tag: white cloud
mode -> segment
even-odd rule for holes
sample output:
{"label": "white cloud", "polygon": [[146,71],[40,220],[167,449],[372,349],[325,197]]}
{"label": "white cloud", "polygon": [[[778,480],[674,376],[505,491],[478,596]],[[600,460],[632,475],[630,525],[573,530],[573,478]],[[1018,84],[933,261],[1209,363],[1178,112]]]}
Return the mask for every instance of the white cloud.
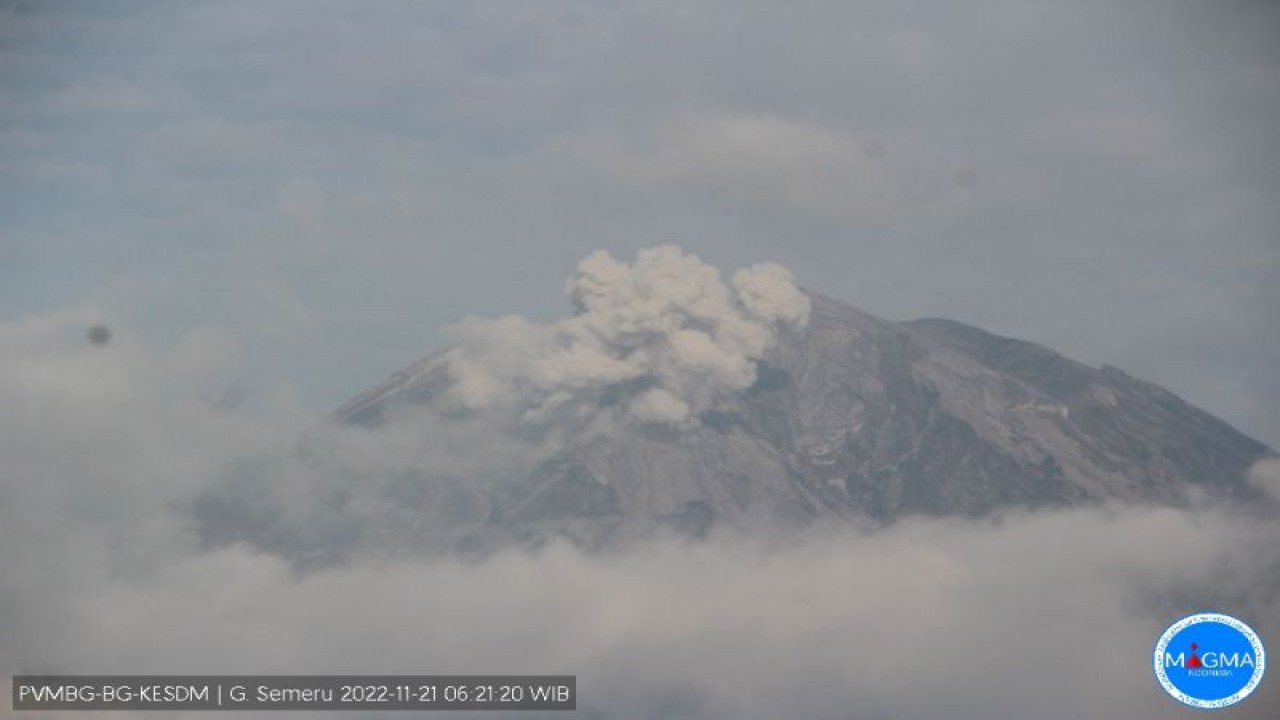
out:
{"label": "white cloud", "polygon": [[1249,470],[1248,477],[1250,484],[1277,500],[1280,500],[1280,459],[1270,458],[1258,462]]}
{"label": "white cloud", "polygon": [[809,303],[787,270],[771,263],[740,270],[727,287],[717,269],[672,245],[640,251],[633,263],[622,263],[603,251],[585,257],[565,288],[578,313],[549,325],[538,325],[516,315],[492,321],[472,320],[456,328],[458,346],[450,353],[451,397],[463,407],[475,409],[497,406],[535,420],[570,409],[577,413],[596,414],[606,392],[624,393],[633,420],[679,425],[690,425],[722,395],[749,388],[755,381],[755,363],[776,340],[779,330],[807,323]]}
{"label": "white cloud", "polygon": [[656,139],[656,147],[628,149],[624,143],[610,144],[597,139],[588,142],[596,155],[604,154],[622,177],[660,186],[707,190],[725,200],[748,206],[763,206],[843,220],[884,220],[895,212],[898,192],[891,167],[868,157],[863,148],[864,140],[841,130],[772,115],[694,115],[665,128]]}

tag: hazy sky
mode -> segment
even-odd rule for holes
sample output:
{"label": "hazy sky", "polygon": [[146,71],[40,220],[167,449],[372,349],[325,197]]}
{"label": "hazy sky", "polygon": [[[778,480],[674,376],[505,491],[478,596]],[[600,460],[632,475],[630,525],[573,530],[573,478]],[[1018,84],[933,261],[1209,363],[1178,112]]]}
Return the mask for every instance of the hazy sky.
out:
{"label": "hazy sky", "polygon": [[[1260,2],[977,0],[970,2],[320,2],[70,2],[0,1],[0,672],[578,672],[584,717],[1041,719],[1201,717],[1164,696],[1151,678],[1151,644],[1181,614],[1216,604],[1251,620],[1274,649],[1280,626],[1275,508],[1071,508],[978,521],[914,518],[875,531],[809,532],[777,545],[725,535],[693,547],[656,542],[604,557],[559,546],[471,563],[373,551],[304,573],[285,555],[241,544],[212,547],[196,530],[191,505],[231,477],[255,480],[312,550],[352,532],[347,515],[324,516],[326,482],[353,493],[428,462],[515,463],[496,433],[438,433],[437,447],[348,426],[313,434],[320,414],[444,343],[463,318],[519,313],[544,321],[568,312],[564,279],[597,248],[629,260],[639,248],[675,243],[726,271],[776,260],[804,285],[894,320],[936,315],[966,321],[1158,382],[1280,448],[1280,4]],[[396,525],[381,504],[343,506],[383,552]],[[1275,718],[1280,683],[1269,677],[1256,696],[1222,717]],[[299,437],[340,461],[332,477],[298,463]],[[1280,463],[1256,468],[1252,480],[1280,502]],[[90,347],[86,332],[99,322],[112,328],[109,347]]]}
{"label": "hazy sky", "polygon": [[226,386],[241,398],[286,381],[319,413],[445,342],[444,326],[469,314],[555,316],[566,310],[561,284],[579,258],[600,247],[624,257],[641,247],[674,242],[727,269],[771,259],[790,267],[801,283],[893,320],[942,315],[1048,345],[1092,364],[1110,363],[1169,387],[1263,440],[1280,445],[1280,93],[1280,7],[1265,2],[901,2],[423,2],[26,2],[0,4],[0,312],[12,319],[90,306],[119,333],[134,333],[161,348],[197,331],[226,363]]}

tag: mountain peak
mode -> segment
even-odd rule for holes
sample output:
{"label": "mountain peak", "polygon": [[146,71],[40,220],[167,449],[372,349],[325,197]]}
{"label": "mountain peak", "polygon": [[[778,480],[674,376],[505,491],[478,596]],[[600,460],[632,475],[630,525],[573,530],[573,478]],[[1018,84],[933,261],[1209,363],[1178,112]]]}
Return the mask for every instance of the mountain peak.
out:
{"label": "mountain peak", "polygon": [[[551,456],[494,486],[423,468],[417,482],[467,498],[474,511],[465,524],[444,516],[426,518],[419,527],[448,528],[447,536],[481,543],[562,534],[596,545],[665,526],[699,534],[715,523],[780,525],[860,518],[887,520],[915,513],[977,515],[1007,508],[1112,501],[1181,504],[1198,488],[1225,495],[1248,494],[1245,473],[1269,449],[1165,390],[1110,368],[1094,369],[1037,344],[1002,337],[956,321],[931,318],[902,323],[886,321],[822,294],[805,291],[810,307],[806,324],[779,329],[778,339],[753,360],[754,382],[707,400],[692,424],[668,429],[649,425],[585,430]],[[447,414],[448,387],[457,380],[452,350],[430,356],[336,411],[339,422],[374,425],[395,407]],[[618,402],[604,393],[595,402]]]}

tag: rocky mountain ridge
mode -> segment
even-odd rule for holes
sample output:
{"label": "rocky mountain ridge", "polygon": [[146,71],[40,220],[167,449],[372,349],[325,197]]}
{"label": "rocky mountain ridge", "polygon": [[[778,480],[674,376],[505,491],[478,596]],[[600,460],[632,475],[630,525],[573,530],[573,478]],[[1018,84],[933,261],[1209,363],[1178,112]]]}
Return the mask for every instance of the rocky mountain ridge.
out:
{"label": "rocky mountain ridge", "polygon": [[[824,520],[890,520],[912,514],[975,516],[1010,507],[1038,507],[1105,501],[1180,504],[1196,493],[1247,496],[1246,471],[1271,450],[1167,391],[1111,367],[1091,368],[1036,344],[1004,338],[952,320],[885,321],[818,293],[807,292],[812,311],[805,326],[786,330],[756,363],[756,381],[749,389],[721,397],[689,429],[650,428],[584,437],[507,483],[486,486],[424,466],[417,480],[421,502],[413,543],[490,543],[565,535],[595,545],[664,527],[699,535],[715,524],[789,526]],[[338,423],[377,427],[397,408],[440,408],[452,381],[448,351],[429,356],[343,406],[333,416]]]}

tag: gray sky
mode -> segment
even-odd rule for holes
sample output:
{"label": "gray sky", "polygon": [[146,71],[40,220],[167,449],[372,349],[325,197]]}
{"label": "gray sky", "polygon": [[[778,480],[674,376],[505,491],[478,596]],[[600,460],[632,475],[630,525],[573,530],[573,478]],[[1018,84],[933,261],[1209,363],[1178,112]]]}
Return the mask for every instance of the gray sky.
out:
{"label": "gray sky", "polygon": [[[601,558],[556,545],[539,553],[503,552],[481,563],[372,553],[303,573],[286,558],[241,544],[209,548],[193,529],[191,503],[250,465],[315,546],[350,531],[345,518],[307,512],[333,483],[381,483],[425,462],[517,463],[497,432],[442,434],[443,451],[410,437],[340,426],[315,435],[319,415],[443,343],[464,317],[521,313],[542,321],[565,314],[564,279],[596,248],[627,258],[640,248],[673,242],[726,270],[777,260],[806,285],[888,318],[951,317],[1155,380],[1280,448],[1280,137],[1280,7],[1261,2],[976,0],[972,2],[409,2],[0,2],[0,672],[578,672],[588,717],[931,717],[1052,719],[1201,717],[1160,694],[1148,664],[1154,638],[1179,615],[1216,604],[1250,619],[1274,650],[1280,626],[1274,509],[1077,508],[975,521],[914,518],[877,531],[810,532],[780,543],[726,536],[692,547],[656,542]],[[1222,717],[1274,718],[1280,683],[1266,680],[1256,696]],[[380,507],[349,503],[375,541],[397,527]],[[336,459],[332,477],[298,464],[300,437]],[[1251,480],[1280,500],[1280,463],[1257,467]],[[113,330],[106,348],[88,345],[86,329],[102,322]]]}
{"label": "gray sky", "polygon": [[445,341],[444,327],[465,316],[519,312],[546,318],[565,312],[562,282],[579,258],[600,247],[624,257],[641,247],[674,242],[727,269],[770,259],[791,267],[801,283],[895,320],[940,315],[1045,344],[1092,364],[1110,363],[1168,387],[1269,443],[1280,446],[1280,203],[1280,8],[1263,2],[812,2],[709,2],[335,3],[331,2],[4,2],[0,11],[0,314],[20,318],[89,306],[116,329],[174,348],[195,332],[226,362],[225,384],[249,398],[287,381],[314,412],[326,410]]}

